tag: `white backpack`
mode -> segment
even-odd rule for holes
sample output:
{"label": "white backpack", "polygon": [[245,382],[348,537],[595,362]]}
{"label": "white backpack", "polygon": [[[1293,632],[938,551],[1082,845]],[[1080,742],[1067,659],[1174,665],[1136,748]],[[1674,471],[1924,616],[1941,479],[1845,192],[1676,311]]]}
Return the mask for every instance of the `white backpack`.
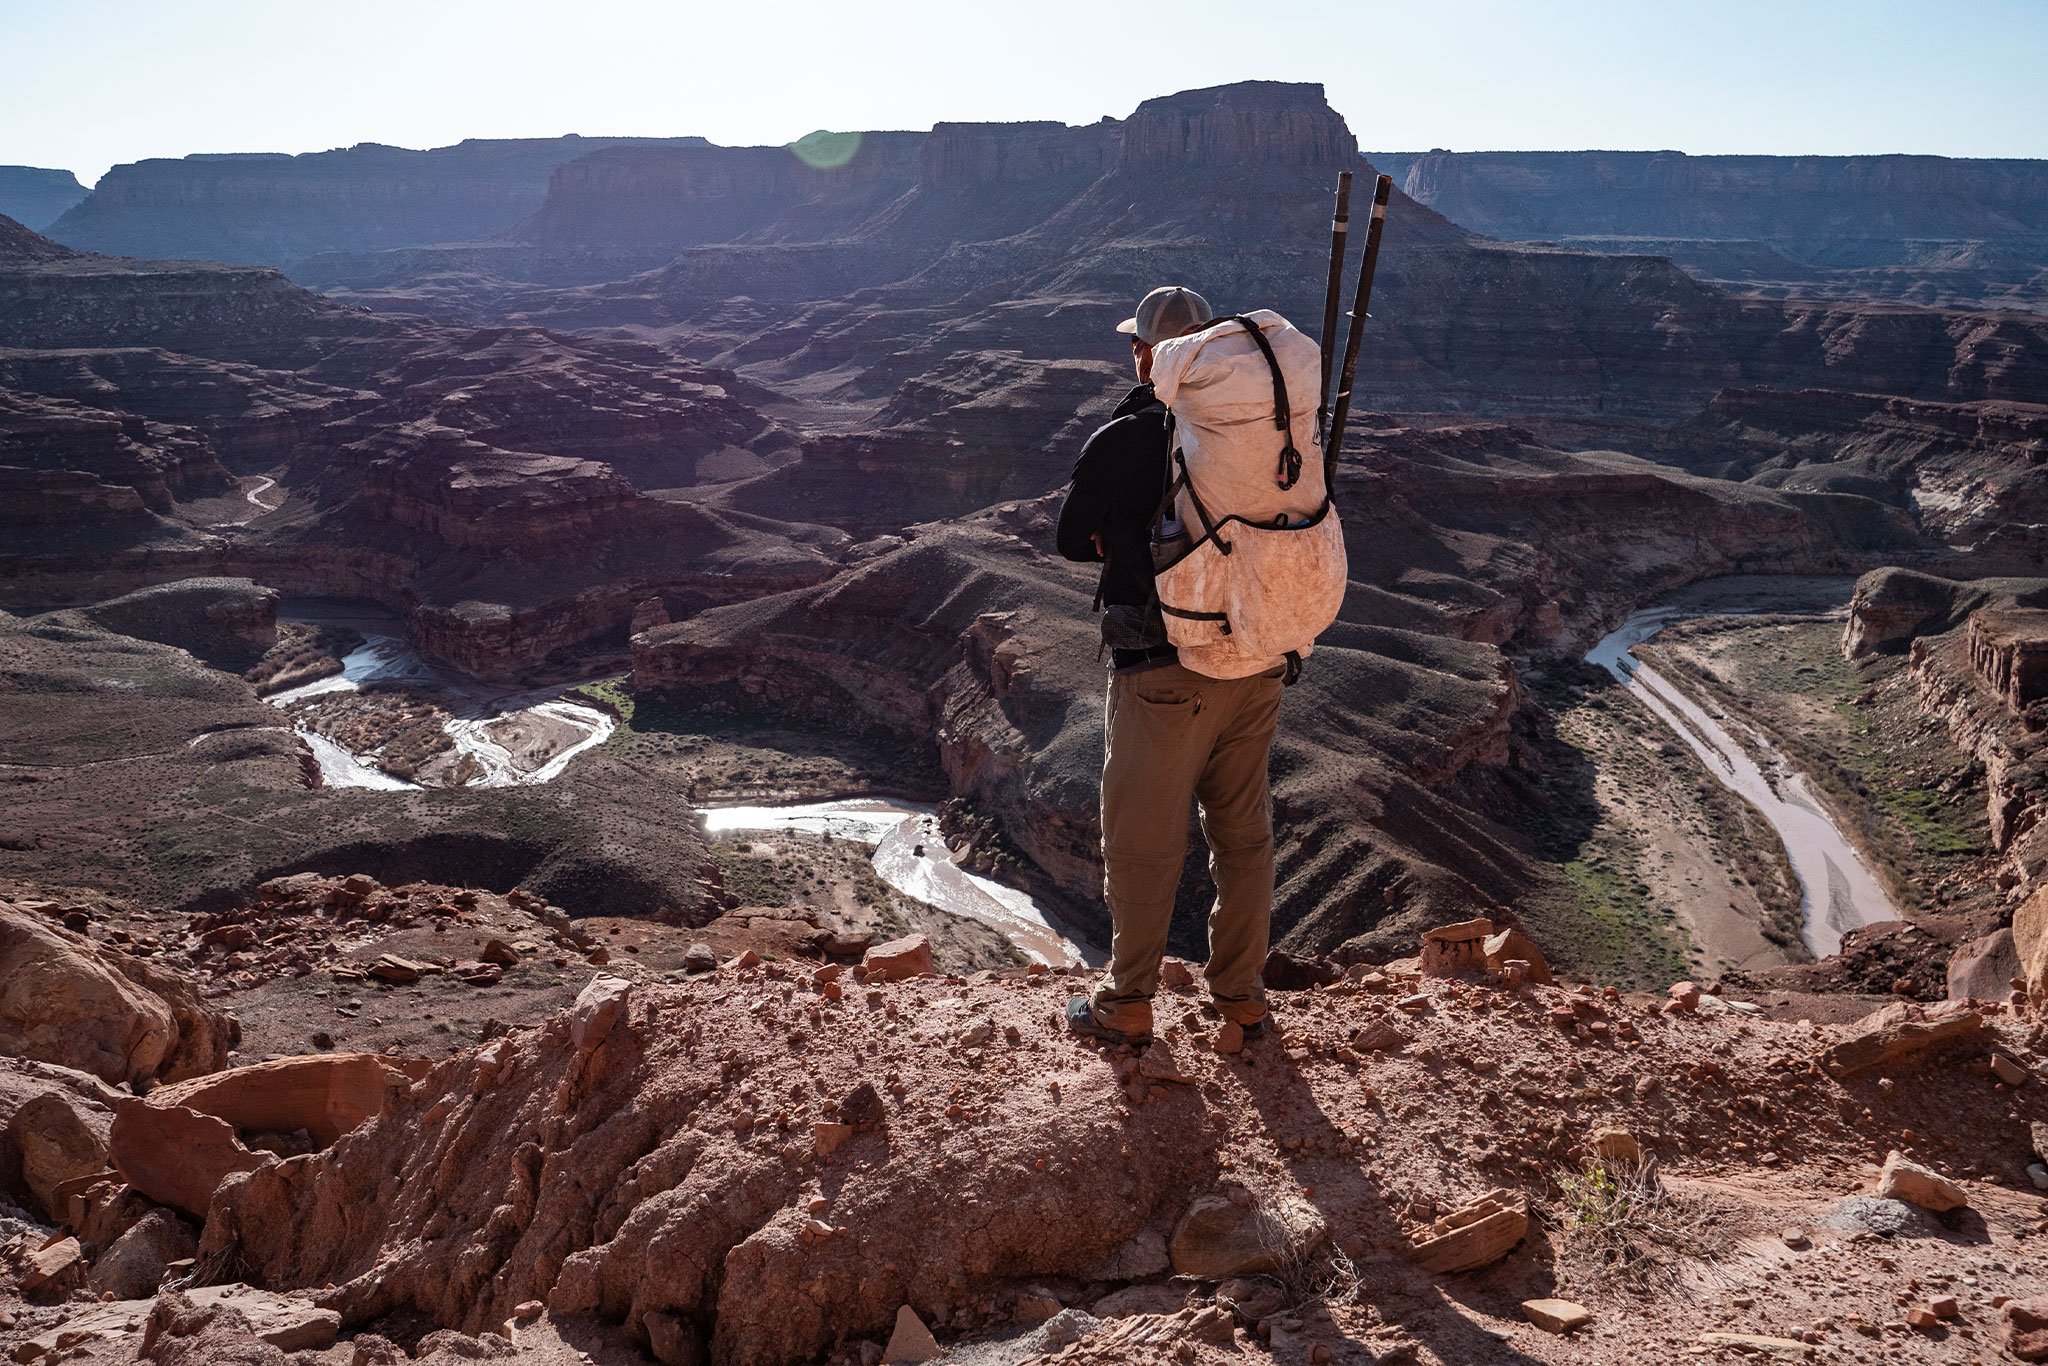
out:
{"label": "white backpack", "polygon": [[1155,583],[1168,637],[1186,668],[1213,678],[1245,677],[1286,661],[1290,682],[1319,634],[1336,621],[1347,583],[1346,549],[1326,480],[1317,416],[1322,357],[1319,346],[1270,309],[1218,320],[1194,334],[1159,342],[1153,352],[1152,383],[1170,413],[1168,486],[1153,532]]}

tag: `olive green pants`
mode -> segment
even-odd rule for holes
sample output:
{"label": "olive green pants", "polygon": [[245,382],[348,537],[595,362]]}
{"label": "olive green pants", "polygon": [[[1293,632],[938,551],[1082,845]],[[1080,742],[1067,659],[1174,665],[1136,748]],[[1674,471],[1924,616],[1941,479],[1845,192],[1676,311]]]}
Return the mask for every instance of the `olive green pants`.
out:
{"label": "olive green pants", "polygon": [[1261,1020],[1266,1012],[1261,979],[1269,938],[1275,867],[1267,764],[1283,690],[1282,670],[1230,681],[1208,678],[1177,665],[1111,677],[1106,704],[1106,748],[1101,794],[1105,895],[1114,926],[1109,979],[1092,996],[1099,1023],[1127,1033],[1150,1032],[1154,996],[1188,844],[1187,825],[1191,803],[1198,803],[1217,895],[1208,921],[1209,957],[1205,975],[1209,996],[1223,1015],[1245,1025]]}

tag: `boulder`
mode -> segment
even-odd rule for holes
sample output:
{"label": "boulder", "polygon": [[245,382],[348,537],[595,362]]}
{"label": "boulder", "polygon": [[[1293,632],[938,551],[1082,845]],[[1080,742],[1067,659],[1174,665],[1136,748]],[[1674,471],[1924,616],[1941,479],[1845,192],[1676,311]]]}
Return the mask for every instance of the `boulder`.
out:
{"label": "boulder", "polygon": [[906,1304],[899,1309],[891,1336],[881,1359],[888,1366],[898,1363],[923,1363],[939,1357],[942,1350],[929,1329],[911,1307]]}
{"label": "boulder", "polygon": [[1639,1142],[1628,1129],[1616,1126],[1597,1128],[1589,1137],[1588,1146],[1600,1160],[1611,1163],[1638,1164],[1643,1160]]}
{"label": "boulder", "polygon": [[2048,1295],[2025,1300],[2012,1300],[2004,1306],[2000,1328],[2002,1347],[2006,1354],[2017,1361],[2031,1363],[2048,1362]]}
{"label": "boulder", "polygon": [[1419,959],[1419,970],[1426,976],[1440,977],[1472,974],[1484,970],[1487,965],[1485,947],[1487,939],[1495,933],[1492,920],[1480,918],[1437,927],[1424,932]]}
{"label": "boulder", "polygon": [[48,1061],[87,1072],[111,1083],[180,1079],[222,1067],[239,1032],[231,1018],[202,1002],[192,982],[173,972],[107,948],[7,902],[0,902],[0,1053]]}
{"label": "boulder", "polygon": [[77,1178],[106,1170],[111,1112],[66,1090],[53,1088],[34,1097],[16,1110],[6,1125],[7,1136],[19,1154],[23,1184],[52,1222],[65,1221],[57,1188]]}
{"label": "boulder", "polygon": [[1175,1273],[1211,1281],[1272,1271],[1288,1258],[1309,1253],[1322,1242],[1328,1230],[1314,1209],[1295,1203],[1263,1202],[1246,1192],[1201,1196],[1188,1207],[1175,1229],[1169,1245],[1170,1262]]}
{"label": "boulder", "polygon": [[1835,1077],[1847,1077],[1879,1067],[1895,1067],[1931,1051],[1976,1040],[1983,1034],[1984,1020],[1978,1012],[1953,1001],[1924,1008],[1908,1002],[1899,1002],[1881,1009],[1857,1024],[1849,1034],[1821,1051],[1821,1064]]}
{"label": "boulder", "polygon": [[1520,980],[1536,984],[1549,984],[1554,980],[1547,960],[1534,943],[1518,929],[1510,927],[1499,931],[1484,940],[1483,950],[1488,971],[1504,973],[1508,962],[1520,960],[1528,965],[1522,970]]}
{"label": "boulder", "polygon": [[27,1253],[17,1286],[23,1294],[43,1298],[56,1298],[84,1285],[88,1266],[81,1245],[77,1237],[64,1236],[51,1238]]}
{"label": "boulder", "polygon": [[1448,1273],[1479,1269],[1503,1258],[1520,1242],[1528,1229],[1527,1197],[1499,1188],[1442,1217],[1412,1237],[1408,1257],[1429,1272]]}
{"label": "boulder", "polygon": [[862,965],[867,981],[892,981],[931,974],[935,971],[929,940],[919,933],[869,948],[863,958]]}
{"label": "boulder", "polygon": [[1881,1170],[1877,1193],[1882,1198],[1902,1201],[1936,1213],[1968,1206],[1968,1198],[1961,1188],[1930,1168],[1910,1161],[1897,1150],[1891,1150]]}
{"label": "boulder", "polygon": [[409,1069],[398,1060],[374,1054],[354,1053],[283,1058],[230,1070],[160,1088],[149,1097],[149,1104],[182,1107],[223,1119],[237,1129],[286,1133],[303,1129],[324,1147],[383,1110],[395,1094],[402,1094],[427,1064],[412,1062]]}
{"label": "boulder", "polygon": [[2011,981],[2021,975],[2021,967],[2011,928],[2007,927],[1964,945],[1951,956],[1946,972],[1947,998],[1956,1001],[2005,1001],[2011,990]]}
{"label": "boulder", "polygon": [[2016,911],[2011,928],[2015,952],[2020,964],[2018,974],[2030,998],[2037,1006],[2048,1007],[2048,886],[2033,893]]}
{"label": "boulder", "polygon": [[117,1108],[112,1125],[110,1151],[115,1167],[128,1183],[155,1201],[203,1219],[218,1187],[230,1174],[256,1170],[276,1160],[269,1155],[252,1153],[239,1139],[233,1126],[223,1119],[180,1106],[134,1100]]}
{"label": "boulder", "polygon": [[88,1283],[93,1292],[119,1300],[143,1299],[154,1295],[171,1263],[196,1256],[198,1245],[196,1234],[183,1220],[167,1209],[154,1209],[125,1231],[93,1262]]}

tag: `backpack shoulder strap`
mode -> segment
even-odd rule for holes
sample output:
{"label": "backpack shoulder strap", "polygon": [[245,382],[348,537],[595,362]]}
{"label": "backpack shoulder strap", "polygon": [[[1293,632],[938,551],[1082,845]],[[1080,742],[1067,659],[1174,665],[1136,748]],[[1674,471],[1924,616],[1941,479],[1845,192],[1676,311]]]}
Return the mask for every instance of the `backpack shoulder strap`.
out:
{"label": "backpack shoulder strap", "polygon": [[1220,321],[1234,322],[1241,325],[1257,346],[1269,369],[1274,391],[1275,426],[1283,436],[1283,444],[1275,477],[1279,487],[1284,490],[1292,488],[1299,479],[1302,466],[1302,456],[1292,443],[1291,408],[1284,377],[1273,348],[1258,324],[1250,318],[1242,315],[1234,315]]}

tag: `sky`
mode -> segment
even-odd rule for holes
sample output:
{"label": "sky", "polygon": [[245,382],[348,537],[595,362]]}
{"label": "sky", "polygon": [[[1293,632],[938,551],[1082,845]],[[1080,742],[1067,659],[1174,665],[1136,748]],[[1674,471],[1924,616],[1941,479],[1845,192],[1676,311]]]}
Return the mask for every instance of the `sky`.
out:
{"label": "sky", "polygon": [[1121,119],[1147,97],[1247,79],[1321,82],[1367,150],[1674,149],[1695,153],[1929,153],[1960,156],[2048,157],[2048,0],[1399,0],[1178,0],[1140,4],[1109,0],[667,3],[633,0],[0,0],[0,163],[69,168],[89,185],[113,163],[198,152],[323,150],[368,141],[427,148],[475,137],[698,134],[722,144],[781,144],[818,129],[926,128],[938,120]]}

